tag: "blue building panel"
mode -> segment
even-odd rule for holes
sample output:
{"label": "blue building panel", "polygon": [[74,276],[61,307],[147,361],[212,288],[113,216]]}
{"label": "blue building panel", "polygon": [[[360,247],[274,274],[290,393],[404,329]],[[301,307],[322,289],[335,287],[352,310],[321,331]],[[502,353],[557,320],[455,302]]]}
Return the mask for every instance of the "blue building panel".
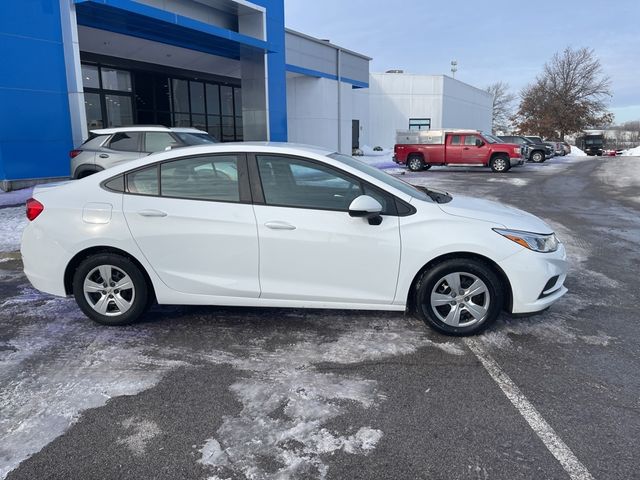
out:
{"label": "blue building panel", "polygon": [[63,48],[59,0],[28,0],[17,2],[0,2],[0,42],[3,60],[0,64],[0,168],[1,180],[15,180],[69,175],[69,151],[72,147],[72,141],[65,62]]}

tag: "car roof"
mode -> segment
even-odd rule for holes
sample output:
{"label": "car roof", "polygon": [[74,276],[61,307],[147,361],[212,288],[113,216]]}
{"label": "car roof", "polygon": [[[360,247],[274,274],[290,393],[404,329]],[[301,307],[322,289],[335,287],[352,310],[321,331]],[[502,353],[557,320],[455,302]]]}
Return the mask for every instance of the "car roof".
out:
{"label": "car roof", "polygon": [[140,132],[144,131],[159,132],[171,132],[171,129],[161,126],[143,126],[141,125],[139,126],[118,127],[99,129],[93,129],[89,131],[92,133],[98,135],[110,135],[115,133],[126,132]]}

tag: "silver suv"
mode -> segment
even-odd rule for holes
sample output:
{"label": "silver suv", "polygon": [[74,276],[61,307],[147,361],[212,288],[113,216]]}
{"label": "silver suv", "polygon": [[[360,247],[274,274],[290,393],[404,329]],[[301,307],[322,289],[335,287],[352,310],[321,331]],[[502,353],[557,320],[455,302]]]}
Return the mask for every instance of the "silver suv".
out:
{"label": "silver suv", "polygon": [[125,162],[134,160],[156,152],[164,151],[179,147],[216,143],[215,139],[206,132],[193,128],[170,128],[159,126],[136,126],[91,130],[89,138],[79,147],[70,152],[72,178],[78,179]]}

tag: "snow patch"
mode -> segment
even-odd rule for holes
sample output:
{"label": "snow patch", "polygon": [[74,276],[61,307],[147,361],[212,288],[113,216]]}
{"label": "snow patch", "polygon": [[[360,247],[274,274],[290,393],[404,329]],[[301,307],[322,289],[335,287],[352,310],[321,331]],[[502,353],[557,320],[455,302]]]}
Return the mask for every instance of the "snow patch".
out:
{"label": "snow patch", "polygon": [[33,191],[33,187],[29,187],[31,188],[27,188],[8,192],[4,192],[0,191],[0,207],[13,206],[23,204],[32,196]]}
{"label": "snow patch", "polygon": [[623,151],[622,155],[625,156],[640,156],[640,146],[626,150]]}
{"label": "snow patch", "polygon": [[19,250],[22,232],[28,221],[25,214],[25,207],[13,207],[9,208],[0,208],[0,252],[10,252]]}
{"label": "snow patch", "polygon": [[121,422],[121,426],[128,431],[132,431],[132,433],[126,436],[118,438],[117,443],[124,445],[136,456],[142,456],[146,453],[147,443],[162,432],[156,423],[150,420],[142,419],[134,416],[128,418]]}
{"label": "snow patch", "polygon": [[575,145],[571,145],[571,152],[566,156],[577,157],[586,157],[587,155],[585,152],[576,146]]}

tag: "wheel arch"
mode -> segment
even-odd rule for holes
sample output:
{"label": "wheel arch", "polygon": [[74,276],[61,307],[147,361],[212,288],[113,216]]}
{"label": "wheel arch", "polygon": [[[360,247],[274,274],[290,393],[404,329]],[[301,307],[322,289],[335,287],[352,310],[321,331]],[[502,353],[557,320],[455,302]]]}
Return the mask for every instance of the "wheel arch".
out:
{"label": "wheel arch", "polygon": [[153,283],[145,267],[131,254],[123,250],[114,247],[106,246],[93,246],[85,249],[77,253],[68,263],[64,273],[64,283],[65,293],[69,295],[73,294],[73,277],[76,270],[82,261],[89,257],[94,255],[107,253],[116,254],[127,258],[133,262],[140,270],[146,280],[149,291],[151,297],[155,300],[155,291]]}
{"label": "wheel arch", "polygon": [[510,312],[512,311],[513,296],[511,284],[506,274],[496,262],[485,256],[477,253],[460,251],[461,252],[452,252],[441,255],[431,260],[420,268],[414,277],[410,285],[409,291],[407,293],[407,309],[413,311],[415,307],[415,294],[416,286],[422,276],[427,270],[444,261],[454,259],[472,259],[483,263],[489,267],[498,277],[504,287],[504,299],[503,310]]}

